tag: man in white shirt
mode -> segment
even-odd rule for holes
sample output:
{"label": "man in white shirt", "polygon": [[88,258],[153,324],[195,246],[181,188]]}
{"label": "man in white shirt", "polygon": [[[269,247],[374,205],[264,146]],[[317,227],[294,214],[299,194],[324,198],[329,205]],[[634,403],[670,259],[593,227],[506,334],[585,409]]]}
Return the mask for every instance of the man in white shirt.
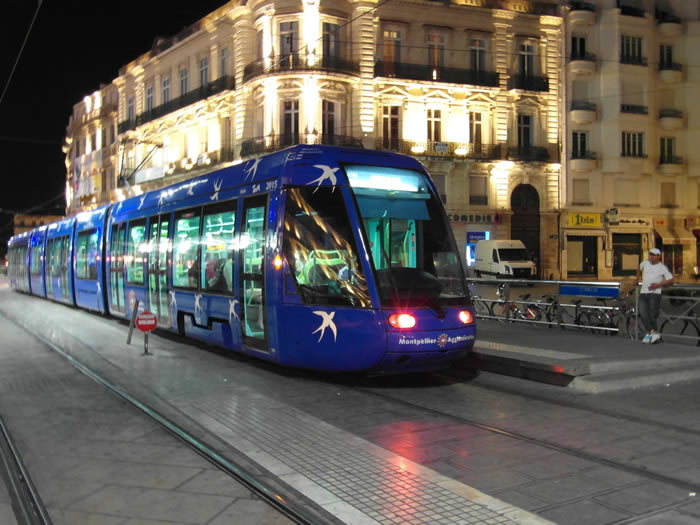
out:
{"label": "man in white shirt", "polygon": [[661,338],[658,332],[657,321],[660,309],[661,297],[661,288],[669,285],[673,283],[673,277],[669,270],[661,261],[661,253],[659,249],[654,248],[649,251],[649,258],[641,263],[637,272],[637,279],[635,286],[641,281],[642,285],[639,297],[639,314],[646,329],[647,333],[641,342],[645,343],[657,343]]}

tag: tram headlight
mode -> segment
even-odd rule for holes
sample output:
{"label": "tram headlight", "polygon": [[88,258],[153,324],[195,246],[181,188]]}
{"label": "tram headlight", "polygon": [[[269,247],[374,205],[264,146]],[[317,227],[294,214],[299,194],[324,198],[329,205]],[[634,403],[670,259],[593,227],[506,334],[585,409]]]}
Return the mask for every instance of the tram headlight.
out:
{"label": "tram headlight", "polygon": [[458,314],[458,319],[464,324],[470,324],[474,322],[474,317],[471,311],[469,310],[461,310]]}
{"label": "tram headlight", "polygon": [[413,315],[406,313],[395,313],[390,315],[388,319],[389,323],[393,328],[402,329],[406,329],[415,327],[416,323],[416,319]]}

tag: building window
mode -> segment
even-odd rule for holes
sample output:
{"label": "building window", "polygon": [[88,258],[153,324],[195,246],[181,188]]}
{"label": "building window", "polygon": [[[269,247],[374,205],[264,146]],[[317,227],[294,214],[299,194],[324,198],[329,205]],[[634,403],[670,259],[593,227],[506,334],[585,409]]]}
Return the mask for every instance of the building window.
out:
{"label": "building window", "polygon": [[323,23],[322,30],[322,51],[324,57],[339,58],[340,56],[340,25],[329,23]]}
{"label": "building window", "polygon": [[584,131],[575,131],[572,135],[572,153],[571,157],[574,159],[579,158],[586,158],[587,156],[588,132]]}
{"label": "building window", "polygon": [[572,36],[571,41],[571,60],[584,59],[586,56],[586,38],[579,36]]}
{"label": "building window", "polygon": [[383,33],[383,48],[382,52],[384,67],[384,76],[393,76],[395,73],[395,69],[400,62],[401,40],[401,36],[400,32],[393,30],[385,30]]}
{"label": "building window", "polygon": [[664,208],[676,208],[676,200],[675,195],[676,191],[676,187],[675,183],[671,182],[662,182],[660,185],[660,206]]}
{"label": "building window", "polygon": [[446,181],[445,175],[432,173],[431,176],[432,179],[435,184],[438,194],[443,203],[447,205]]}
{"label": "building window", "polygon": [[298,22],[293,21],[291,22],[284,22],[280,23],[280,53],[282,58],[289,57],[297,53],[298,41]]}
{"label": "building window", "polygon": [[634,37],[625,35],[621,35],[620,62],[631,64],[643,64],[642,49],[642,37]]}
{"label": "building window", "polygon": [[471,142],[474,146],[475,151],[478,151],[482,144],[482,112],[469,112],[470,138]]}
{"label": "building window", "polygon": [[282,128],[282,145],[285,146],[299,143],[299,104],[298,100],[289,100],[283,101]]}
{"label": "building window", "polygon": [[488,205],[487,180],[487,176],[469,176],[469,201],[470,205]]}
{"label": "building window", "polygon": [[154,104],[154,100],[153,87],[149,85],[146,89],[146,111],[149,112],[153,110]]}
{"label": "building window", "polygon": [[530,149],[532,145],[532,115],[526,115],[520,114],[518,117],[518,149],[521,151],[526,151]]}
{"label": "building window", "polygon": [[112,125],[112,123],[109,127],[109,143],[113,145],[116,139],[115,126],[116,125]]}
{"label": "building window", "polygon": [[535,73],[534,68],[534,46],[530,44],[520,44],[519,49],[519,71],[521,75],[527,77],[534,76]]}
{"label": "building window", "polygon": [[622,151],[621,155],[624,157],[644,157],[644,133],[630,132],[622,132]]}
{"label": "building window", "polygon": [[181,95],[185,95],[188,91],[188,69],[186,68],[182,68],[179,73],[180,79],[180,93]]}
{"label": "building window", "polygon": [[264,57],[264,44],[263,46],[264,38],[264,34],[263,30],[258,30],[256,33],[256,45],[255,49],[256,53],[256,60],[261,61]]}
{"label": "building window", "polygon": [[200,87],[206,87],[209,81],[209,72],[208,57],[200,58],[200,67],[199,71],[200,75]]}
{"label": "building window", "polygon": [[488,67],[487,66],[486,59],[487,41],[483,38],[472,38],[470,45],[470,65],[472,70],[482,72],[487,71]]}
{"label": "building window", "polygon": [[399,144],[400,119],[399,116],[399,106],[383,106],[382,121],[382,131],[383,149],[398,150]]}
{"label": "building window", "polygon": [[585,205],[590,204],[589,185],[589,180],[585,179],[573,179],[573,204],[581,205]]}
{"label": "building window", "polygon": [[101,147],[103,148],[107,146],[107,129],[106,127],[102,127],[101,130]]}
{"label": "building window", "polygon": [[666,69],[672,67],[673,63],[673,47],[670,45],[663,44],[659,46],[659,69]]}
{"label": "building window", "polygon": [[427,135],[428,141],[439,142],[441,141],[441,110],[433,109],[427,109]]}
{"label": "building window", "polygon": [[639,185],[637,182],[629,180],[615,180],[614,185],[614,205],[624,207],[635,207],[639,205]]}
{"label": "building window", "polygon": [[676,159],[675,150],[675,137],[661,137],[660,140],[660,164],[670,163],[674,163]]}
{"label": "building window", "polygon": [[336,103],[328,100],[322,100],[322,144],[333,144],[333,138],[336,133]]}
{"label": "building window", "polygon": [[226,77],[229,73],[229,67],[230,53],[228,47],[222,47],[220,54],[220,77]]}
{"label": "building window", "polygon": [[162,104],[169,102],[170,98],[170,78],[165,76],[162,80]]}
{"label": "building window", "polygon": [[445,41],[444,36],[438,33],[429,33],[427,36],[428,58],[428,64],[433,70],[433,78],[436,79],[439,73],[435,71],[440,69],[444,64],[444,57]]}
{"label": "building window", "polygon": [[131,122],[132,121],[134,121],[135,117],[134,98],[133,96],[129,96],[127,100],[127,120]]}

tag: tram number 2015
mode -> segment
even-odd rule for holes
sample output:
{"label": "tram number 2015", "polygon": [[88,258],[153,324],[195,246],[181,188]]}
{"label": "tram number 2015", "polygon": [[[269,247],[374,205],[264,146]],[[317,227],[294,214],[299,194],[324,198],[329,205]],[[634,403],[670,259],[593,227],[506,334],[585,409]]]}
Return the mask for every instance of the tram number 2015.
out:
{"label": "tram number 2015", "polygon": [[272,181],[266,182],[265,189],[266,191],[276,189],[278,185],[278,181],[276,180]]}

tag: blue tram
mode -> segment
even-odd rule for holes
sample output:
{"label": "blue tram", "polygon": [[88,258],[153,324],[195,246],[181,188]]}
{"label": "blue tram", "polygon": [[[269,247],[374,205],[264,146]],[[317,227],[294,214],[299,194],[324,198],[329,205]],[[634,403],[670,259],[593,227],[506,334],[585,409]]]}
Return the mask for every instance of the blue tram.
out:
{"label": "blue tram", "polygon": [[459,256],[443,207],[427,172],[418,161],[405,155],[357,149],[300,145],[90,211],[13,238],[9,242],[10,284],[15,289],[112,316],[130,318],[136,303],[156,314],[160,328],[288,366],[328,371],[367,371],[373,373],[419,372],[445,368],[469,354],[476,334],[475,319]]}

